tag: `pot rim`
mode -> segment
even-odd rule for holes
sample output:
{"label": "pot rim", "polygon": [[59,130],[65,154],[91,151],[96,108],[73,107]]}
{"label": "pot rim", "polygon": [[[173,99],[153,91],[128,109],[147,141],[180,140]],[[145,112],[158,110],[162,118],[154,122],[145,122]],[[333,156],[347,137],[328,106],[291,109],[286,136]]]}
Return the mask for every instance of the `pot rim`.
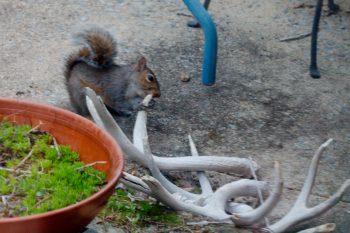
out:
{"label": "pot rim", "polygon": [[29,221],[40,218],[45,218],[53,216],[61,213],[67,211],[75,209],[92,201],[104,195],[114,188],[122,174],[122,172],[124,165],[123,153],[119,145],[108,132],[102,129],[95,124],[91,121],[79,115],[64,109],[54,106],[42,103],[37,103],[32,101],[26,100],[8,98],[0,97],[0,102],[7,102],[11,107],[11,103],[15,105],[21,104],[30,107],[49,110],[55,114],[60,115],[66,116],[83,122],[83,124],[94,128],[99,132],[99,136],[103,136],[106,143],[110,143],[113,144],[112,150],[113,149],[112,153],[122,155],[117,168],[114,172],[115,176],[110,180],[107,183],[103,188],[89,197],[83,200],[65,207],[58,209],[38,214],[31,215],[27,216],[0,218],[0,224],[13,222],[24,221]]}

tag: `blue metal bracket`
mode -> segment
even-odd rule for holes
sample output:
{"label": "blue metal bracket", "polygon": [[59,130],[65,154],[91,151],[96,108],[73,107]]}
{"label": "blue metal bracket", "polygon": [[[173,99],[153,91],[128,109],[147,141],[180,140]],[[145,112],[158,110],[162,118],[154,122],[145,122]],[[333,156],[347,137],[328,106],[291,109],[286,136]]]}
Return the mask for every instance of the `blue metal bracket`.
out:
{"label": "blue metal bracket", "polygon": [[[204,7],[199,0],[183,0],[183,1],[201,26],[204,32],[205,39],[204,52],[204,58],[202,70],[202,84],[209,86],[215,83],[216,74],[217,52],[217,31],[215,25],[212,20],[210,16]],[[209,0],[208,3],[209,6]]]}

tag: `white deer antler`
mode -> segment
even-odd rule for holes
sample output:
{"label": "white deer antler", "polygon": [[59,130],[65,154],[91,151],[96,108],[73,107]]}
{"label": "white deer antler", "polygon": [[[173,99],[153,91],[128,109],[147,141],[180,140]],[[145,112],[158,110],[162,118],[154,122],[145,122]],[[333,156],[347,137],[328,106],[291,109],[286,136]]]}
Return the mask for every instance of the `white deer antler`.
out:
{"label": "white deer antler", "polygon": [[[307,208],[306,203],[314,183],[318,162],[322,153],[332,140],[331,139],[321,145],[314,155],[305,183],[296,202],[288,214],[273,224],[260,229],[258,224],[271,212],[279,200],[282,193],[283,183],[279,163],[275,161],[275,170],[276,174],[273,189],[265,202],[255,209],[247,205],[231,202],[232,198],[240,196],[249,196],[258,197],[260,193],[266,197],[268,193],[267,183],[260,181],[243,179],[226,184],[213,191],[209,181],[205,174],[205,171],[229,172],[251,177],[251,167],[252,162],[248,159],[243,159],[230,157],[200,156],[190,135],[189,140],[192,156],[187,157],[165,158],[152,155],[148,140],[146,125],[147,114],[144,110],[138,112],[133,135],[134,145],[128,139],[105,107],[102,101],[91,89],[87,89],[86,102],[92,117],[99,126],[107,130],[116,140],[127,157],[148,168],[153,176],[146,176],[141,179],[124,172],[121,181],[126,185],[153,197],[175,210],[187,211],[212,218],[216,221],[232,223],[238,226],[252,227],[266,232],[283,232],[304,221],[311,219],[328,210],[338,203],[350,185],[350,180],[345,181],[341,188],[329,199],[314,207]],[[161,170],[197,171],[202,192],[201,194],[195,194],[184,190],[170,182],[161,172]],[[335,228],[335,224],[328,224],[306,230],[307,233],[316,232],[330,232]],[[253,171],[259,167],[253,162]],[[148,95],[146,102],[150,100]]]}

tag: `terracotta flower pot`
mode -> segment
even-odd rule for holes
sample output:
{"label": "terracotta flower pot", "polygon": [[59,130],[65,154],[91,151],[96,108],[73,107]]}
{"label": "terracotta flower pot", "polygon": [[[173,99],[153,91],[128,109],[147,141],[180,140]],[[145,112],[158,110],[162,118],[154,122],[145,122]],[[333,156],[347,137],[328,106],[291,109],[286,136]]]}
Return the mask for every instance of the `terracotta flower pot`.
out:
{"label": "terracotta flower pot", "polygon": [[81,160],[85,163],[91,163],[95,161],[107,161],[107,164],[99,164],[93,167],[106,172],[108,182],[103,189],[84,200],[64,208],[40,214],[25,217],[3,218],[0,219],[0,233],[74,233],[81,232],[88,223],[94,218],[107,202],[108,199],[112,194],[123,169],[123,159],[121,149],[111,136],[90,121],[71,112],[56,107],[19,100],[0,98],[0,119],[6,117],[17,124],[28,124],[34,126],[41,124],[40,129],[50,133],[56,138],[59,144],[70,145],[72,149],[79,152]]}

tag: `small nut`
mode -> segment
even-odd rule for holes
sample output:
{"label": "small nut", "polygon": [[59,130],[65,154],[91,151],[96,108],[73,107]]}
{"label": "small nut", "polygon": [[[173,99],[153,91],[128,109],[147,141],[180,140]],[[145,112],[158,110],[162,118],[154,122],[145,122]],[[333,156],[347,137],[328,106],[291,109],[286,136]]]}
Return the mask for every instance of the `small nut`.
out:
{"label": "small nut", "polygon": [[183,82],[189,82],[190,80],[190,78],[188,74],[183,72],[181,72],[180,80]]}

